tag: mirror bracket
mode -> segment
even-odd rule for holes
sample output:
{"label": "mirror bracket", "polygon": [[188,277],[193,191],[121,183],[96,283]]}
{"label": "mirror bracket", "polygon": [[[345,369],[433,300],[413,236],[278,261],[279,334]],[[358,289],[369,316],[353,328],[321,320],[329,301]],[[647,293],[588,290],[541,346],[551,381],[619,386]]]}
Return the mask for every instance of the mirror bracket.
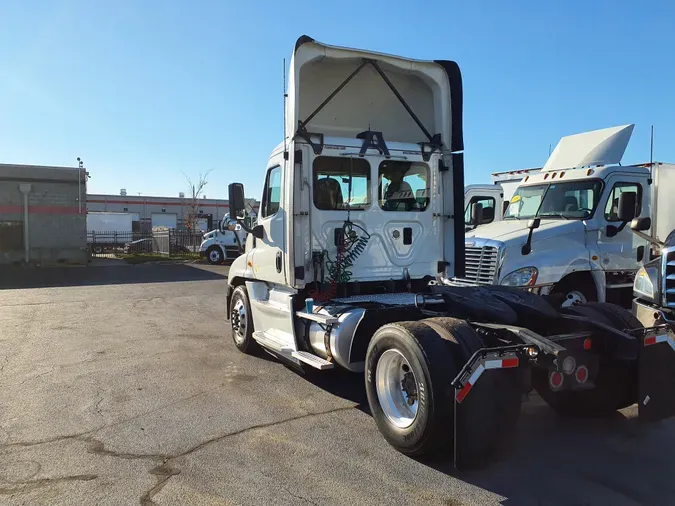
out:
{"label": "mirror bracket", "polygon": [[263,239],[264,235],[264,227],[261,225],[256,225],[256,226],[249,230],[248,230],[255,238],[259,239]]}

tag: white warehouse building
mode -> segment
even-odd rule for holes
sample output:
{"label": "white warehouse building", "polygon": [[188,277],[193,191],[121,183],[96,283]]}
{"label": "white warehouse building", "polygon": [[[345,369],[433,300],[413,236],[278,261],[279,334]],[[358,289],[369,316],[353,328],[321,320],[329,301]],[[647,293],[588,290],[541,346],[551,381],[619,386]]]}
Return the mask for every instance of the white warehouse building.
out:
{"label": "white warehouse building", "polygon": [[[132,215],[133,231],[149,231],[155,226],[165,226],[171,228],[182,228],[184,219],[188,216],[192,201],[181,192],[178,197],[140,196],[127,195],[126,190],[121,190],[120,195],[98,194],[88,194],[86,204],[88,212],[107,212],[128,213]],[[215,228],[229,210],[228,200],[224,199],[201,198],[199,201],[198,212],[200,227],[204,232]],[[258,203],[251,201],[253,208],[257,213]]]}

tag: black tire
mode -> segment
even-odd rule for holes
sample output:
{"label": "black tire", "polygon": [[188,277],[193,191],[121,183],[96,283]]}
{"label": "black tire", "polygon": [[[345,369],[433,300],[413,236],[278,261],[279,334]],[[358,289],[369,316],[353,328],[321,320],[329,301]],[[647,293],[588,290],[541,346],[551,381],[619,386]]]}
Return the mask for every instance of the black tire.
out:
{"label": "black tire", "polygon": [[[260,346],[253,338],[253,333],[254,329],[249,298],[244,284],[235,288],[232,297],[230,305],[231,309],[230,316],[231,334],[236,347],[242,352],[248,354],[257,354],[260,350]],[[244,319],[244,325],[242,329],[242,316]]]}
{"label": "black tire", "polygon": [[572,275],[565,278],[555,285],[551,291],[552,296],[558,295],[561,296],[562,301],[561,305],[565,305],[574,300],[577,291],[586,301],[582,304],[598,301],[596,285],[588,277],[581,277]]}
{"label": "black tire", "polygon": [[[603,356],[599,356],[598,373],[595,379],[595,387],[588,390],[570,390],[555,392],[550,389],[548,381],[548,371],[541,368],[532,368],[532,381],[535,388],[545,402],[561,416],[586,418],[610,416],[618,410],[634,404],[637,399],[637,365],[635,361],[618,360]],[[628,328],[636,328],[632,315],[622,308],[610,304],[600,303],[593,303],[565,308],[564,312],[586,317],[621,330]]]}
{"label": "black tire", "polygon": [[224,259],[223,258],[223,254],[221,248],[217,246],[210,246],[206,252],[206,257],[208,262],[213,265],[217,265],[222,263]]}
{"label": "black tire", "polygon": [[[404,454],[414,456],[432,456],[451,453],[453,447],[455,422],[454,407],[455,390],[450,384],[471,355],[483,346],[482,341],[472,328],[463,321],[450,318],[433,318],[416,322],[401,322],[383,326],[375,334],[369,346],[366,358],[366,391],[371,411],[381,433],[392,446]],[[496,375],[484,374],[458,408],[457,417],[457,442],[458,462],[464,468],[482,465],[494,451],[506,430],[511,430],[520,412],[521,392],[518,388],[506,390],[511,392],[515,391],[515,396],[499,397],[505,391],[499,388]],[[418,384],[418,390],[427,394],[419,400],[417,415],[409,427],[401,429],[392,423],[382,409],[377,391],[376,376],[378,362],[383,353],[393,348],[403,354],[410,365]],[[514,419],[514,405],[517,413]]]}
{"label": "black tire", "polygon": [[[411,456],[423,456],[450,451],[453,438],[453,408],[454,390],[450,384],[458,372],[450,343],[441,339],[434,330],[420,322],[401,322],[382,326],[375,333],[369,344],[366,355],[365,378],[366,392],[371,412],[380,432],[390,445],[402,453]],[[411,425],[400,429],[386,415],[381,405],[376,386],[376,375],[378,363],[383,354],[390,350],[396,350],[404,356],[415,376],[418,395],[417,413]]]}

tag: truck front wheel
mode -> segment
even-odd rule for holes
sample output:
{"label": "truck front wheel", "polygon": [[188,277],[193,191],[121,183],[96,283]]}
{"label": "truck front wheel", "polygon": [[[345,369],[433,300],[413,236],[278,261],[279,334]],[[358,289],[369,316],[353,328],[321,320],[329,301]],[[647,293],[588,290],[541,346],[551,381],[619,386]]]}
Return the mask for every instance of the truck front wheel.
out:
{"label": "truck front wheel", "polygon": [[210,264],[215,265],[219,264],[223,262],[223,254],[221,249],[217,246],[212,246],[207,249],[206,256]]}
{"label": "truck front wheel", "polygon": [[232,337],[237,348],[244,353],[253,354],[259,350],[259,345],[253,338],[253,323],[250,304],[245,286],[241,285],[234,289],[231,301],[230,320]]}

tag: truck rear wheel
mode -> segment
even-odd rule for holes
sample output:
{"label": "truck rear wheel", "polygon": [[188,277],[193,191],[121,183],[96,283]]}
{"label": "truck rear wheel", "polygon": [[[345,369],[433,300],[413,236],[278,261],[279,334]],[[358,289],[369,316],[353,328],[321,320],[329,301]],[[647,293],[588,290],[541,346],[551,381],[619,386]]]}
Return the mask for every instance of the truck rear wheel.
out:
{"label": "truck rear wheel", "polygon": [[248,295],[245,286],[241,285],[234,289],[231,301],[230,321],[232,337],[235,344],[239,350],[247,354],[255,354],[260,348],[259,344],[253,339],[253,323]]}
{"label": "truck rear wheel", "polygon": [[[381,433],[393,447],[405,454],[413,456],[431,455],[450,451],[454,440],[455,424],[455,390],[450,384],[470,357],[483,346],[482,340],[467,323],[453,318],[433,318],[414,322],[401,322],[380,327],[371,341],[366,357],[366,389],[371,411]],[[484,374],[457,410],[457,442],[458,458],[464,467],[478,465],[493,452],[505,431],[512,429],[520,412],[521,392],[516,384],[492,374]]]}
{"label": "truck rear wheel", "polygon": [[[556,392],[552,391],[549,385],[548,371],[541,368],[532,368],[533,385],[545,402],[561,416],[580,417],[605,417],[636,402],[638,384],[636,362],[614,359],[610,357],[600,356],[599,361],[598,374],[594,381],[596,387],[586,390],[565,390]],[[580,316],[584,316],[621,330],[641,327],[640,323],[625,309],[606,303],[592,303],[570,307],[564,311]]]}
{"label": "truck rear wheel", "polygon": [[387,441],[400,452],[412,456],[420,456],[449,449],[453,435],[453,402],[454,390],[450,384],[458,372],[452,352],[446,341],[438,337],[434,330],[420,322],[401,322],[385,325],[376,331],[370,343],[366,355],[366,391],[371,411],[379,430]]}
{"label": "truck rear wheel", "polygon": [[221,249],[217,246],[212,246],[207,249],[206,253],[206,257],[209,263],[213,265],[219,264],[223,262],[223,254]]}

